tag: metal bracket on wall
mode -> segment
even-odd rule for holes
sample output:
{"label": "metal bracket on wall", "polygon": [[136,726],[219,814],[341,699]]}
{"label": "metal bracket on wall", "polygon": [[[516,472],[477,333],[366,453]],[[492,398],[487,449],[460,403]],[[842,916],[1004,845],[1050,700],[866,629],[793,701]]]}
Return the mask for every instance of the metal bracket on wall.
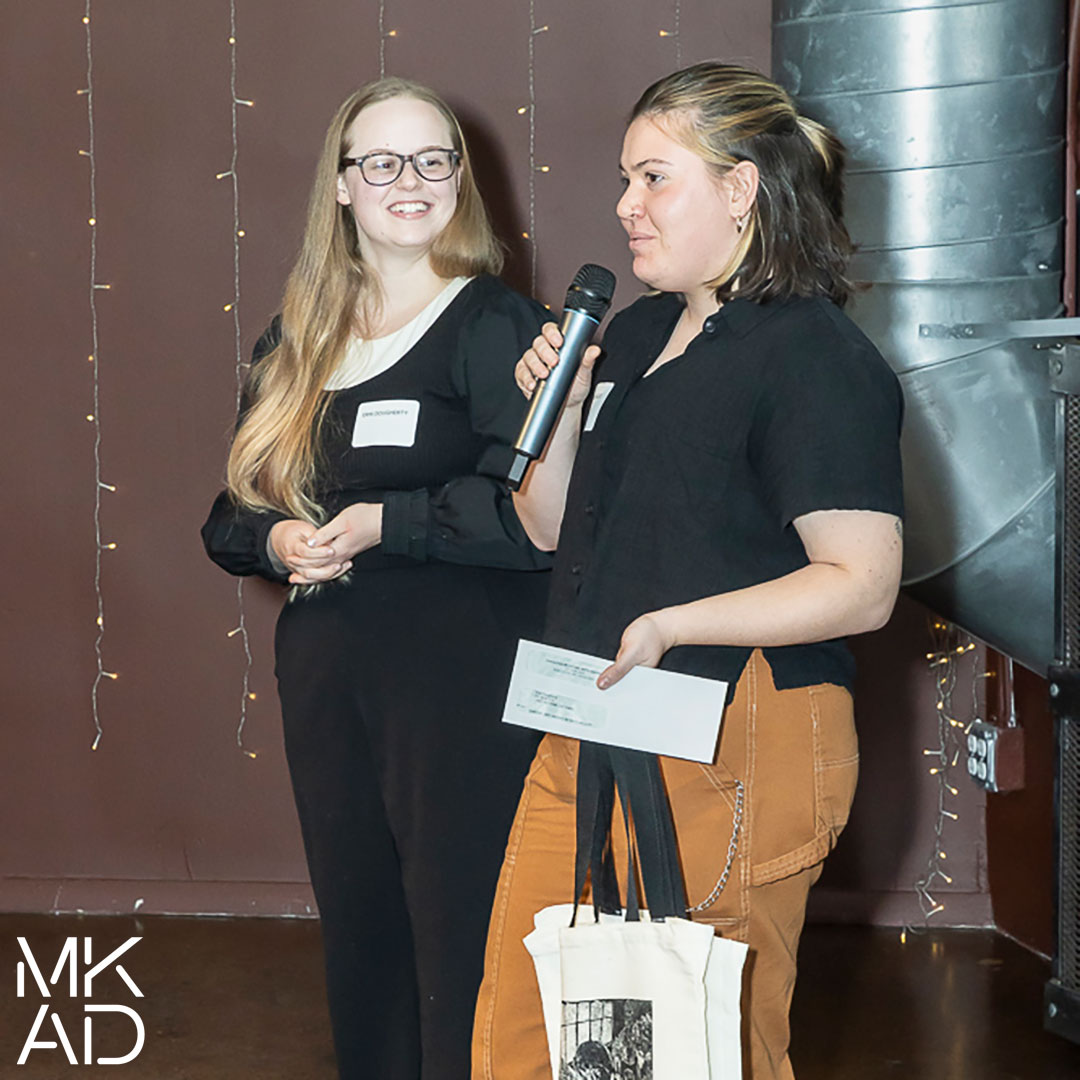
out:
{"label": "metal bracket on wall", "polygon": [[1080,318],[1055,318],[1051,319],[1016,320],[996,323],[952,324],[919,324],[919,337],[930,339],[977,339],[1062,341],[1067,338],[1080,338]]}
{"label": "metal bracket on wall", "polygon": [[1059,345],[1053,349],[1048,361],[1051,390],[1058,394],[1071,395],[1080,395],[1080,344],[1074,342]]}

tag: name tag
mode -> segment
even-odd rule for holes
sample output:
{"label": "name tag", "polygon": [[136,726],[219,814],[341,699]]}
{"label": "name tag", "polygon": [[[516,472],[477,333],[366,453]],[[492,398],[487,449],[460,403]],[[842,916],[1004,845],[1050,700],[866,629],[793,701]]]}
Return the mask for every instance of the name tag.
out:
{"label": "name tag", "polygon": [[352,438],[352,447],[392,446],[410,447],[414,445],[419,414],[420,402],[415,400],[385,400],[360,404],[357,413]]}
{"label": "name tag", "polygon": [[584,426],[584,432],[592,431],[594,427],[602,407],[615,384],[611,382],[601,382],[596,385]]}

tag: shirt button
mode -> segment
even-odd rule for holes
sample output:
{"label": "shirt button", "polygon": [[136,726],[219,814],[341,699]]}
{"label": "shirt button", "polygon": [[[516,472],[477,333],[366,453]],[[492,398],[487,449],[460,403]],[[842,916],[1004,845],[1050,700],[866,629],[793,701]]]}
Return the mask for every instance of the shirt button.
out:
{"label": "shirt button", "polygon": [[589,502],[584,508],[584,513],[588,516],[593,516],[595,513],[595,505]]}
{"label": "shirt button", "polygon": [[713,334],[716,329],[716,324],[714,318],[705,319],[703,326],[703,331],[707,334]]}
{"label": "shirt button", "polygon": [[583,567],[581,563],[573,563],[570,571],[572,575],[579,575],[582,573]]}

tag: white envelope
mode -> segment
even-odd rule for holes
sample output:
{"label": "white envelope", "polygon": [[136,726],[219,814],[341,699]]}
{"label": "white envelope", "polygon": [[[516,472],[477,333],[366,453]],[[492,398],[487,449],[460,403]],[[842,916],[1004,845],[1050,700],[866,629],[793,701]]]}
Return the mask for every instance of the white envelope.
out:
{"label": "white envelope", "polygon": [[659,669],[636,667],[610,689],[599,690],[595,679],[612,661],[543,644],[520,640],[504,709],[503,722],[570,737],[707,763],[714,759],[728,683]]}

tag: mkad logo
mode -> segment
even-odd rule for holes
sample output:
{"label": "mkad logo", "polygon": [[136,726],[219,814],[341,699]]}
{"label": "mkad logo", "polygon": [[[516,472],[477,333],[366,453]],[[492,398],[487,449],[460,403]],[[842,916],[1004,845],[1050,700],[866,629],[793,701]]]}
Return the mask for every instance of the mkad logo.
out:
{"label": "mkad logo", "polygon": [[[24,1065],[31,1051],[54,1050],[62,1048],[71,1066],[80,1064],[72,1043],[58,1013],[51,1009],[55,990],[51,992],[49,986],[58,987],[66,964],[68,971],[68,999],[87,999],[83,1006],[82,1064],[116,1065],[125,1064],[135,1059],[142,1050],[145,1039],[145,1029],[141,1018],[135,1010],[125,1005],[92,1003],[94,978],[111,965],[115,964],[115,969],[136,999],[144,996],[124,968],[115,961],[142,939],[134,936],[97,963],[93,963],[92,939],[72,937],[66,939],[47,984],[41,969],[26,939],[19,936],[18,941],[25,960],[18,962],[16,968],[17,997],[27,997],[26,974],[28,969],[43,1000],[16,1064]],[[135,1041],[133,1047],[123,1056],[93,1058],[92,1039],[93,1016],[101,1013],[118,1013],[128,1016],[135,1025]],[[51,1020],[57,1039],[38,1038],[47,1017]],[[79,944],[82,940],[82,992],[80,996],[79,961]]]}

